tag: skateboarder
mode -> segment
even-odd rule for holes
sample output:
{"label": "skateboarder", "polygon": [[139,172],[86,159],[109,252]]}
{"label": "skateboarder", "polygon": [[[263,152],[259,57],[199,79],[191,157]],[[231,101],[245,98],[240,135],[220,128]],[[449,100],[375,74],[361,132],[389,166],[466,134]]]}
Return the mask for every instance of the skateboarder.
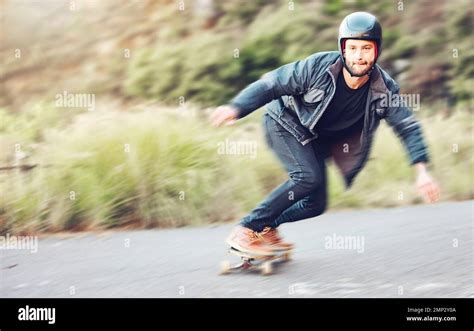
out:
{"label": "skateboarder", "polygon": [[376,17],[367,12],[355,12],[344,18],[339,28],[338,51],[316,53],[302,60],[285,65],[270,72],[241,91],[229,104],[218,107],[211,116],[213,126],[229,125],[267,104],[263,118],[266,141],[282,163],[290,178],[275,189],[249,214],[243,218],[227,239],[229,245],[244,252],[271,255],[274,250],[291,248],[293,244],[284,242],[277,229],[279,225],[318,216],[325,212],[327,205],[326,159],[331,157],[343,175],[346,189],[350,188],[355,178],[365,165],[371,149],[373,137],[381,119],[385,119],[404,144],[411,164],[417,171],[417,188],[428,203],[439,200],[439,187],[428,173],[426,167],[429,157],[420,124],[415,118],[410,108],[401,101],[398,84],[376,63],[382,51],[382,28]]}

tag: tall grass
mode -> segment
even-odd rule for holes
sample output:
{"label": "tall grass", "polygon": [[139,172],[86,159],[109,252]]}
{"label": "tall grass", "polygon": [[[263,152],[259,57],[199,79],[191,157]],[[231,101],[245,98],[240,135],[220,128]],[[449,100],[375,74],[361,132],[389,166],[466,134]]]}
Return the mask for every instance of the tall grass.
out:
{"label": "tall grass", "polygon": [[[286,173],[264,142],[259,124],[261,112],[256,112],[232,128],[211,128],[206,120],[189,110],[181,109],[171,110],[161,109],[156,111],[89,113],[78,115],[72,124],[42,132],[42,142],[34,151],[34,159],[40,164],[49,164],[51,167],[39,167],[27,172],[17,170],[1,173],[0,232],[26,232],[101,229],[122,226],[146,228],[151,227],[173,227],[236,220],[248,212],[275,187],[286,179]],[[336,168],[331,164],[329,170],[329,193],[330,209],[397,206],[422,202],[415,189],[415,171],[409,165],[404,148],[389,127],[382,123],[376,137],[370,160],[350,191],[345,191],[341,177]],[[422,119],[423,127],[434,166],[431,172],[442,187],[442,200],[472,199],[474,195],[472,189],[473,168],[472,114],[459,111],[446,120],[439,116]],[[217,146],[226,140],[233,142],[251,142],[257,146],[255,157],[249,155],[221,154]],[[10,147],[4,151],[8,154],[14,149]]]}
{"label": "tall grass", "polygon": [[[163,226],[173,226],[231,220],[236,218],[243,210],[248,208],[266,192],[273,175],[265,171],[276,166],[268,153],[260,155],[262,144],[261,135],[254,130],[211,129],[207,123],[187,112],[161,110],[157,112],[86,114],[80,115],[75,123],[64,129],[50,130],[45,138],[45,143],[36,151],[38,163],[52,165],[51,167],[35,169],[28,173],[12,173],[2,178],[1,218],[3,231],[75,230],[103,228],[124,225],[144,227]],[[228,155],[218,153],[218,144],[227,138],[237,141],[250,140],[258,146],[258,158],[253,159],[248,155]]]}

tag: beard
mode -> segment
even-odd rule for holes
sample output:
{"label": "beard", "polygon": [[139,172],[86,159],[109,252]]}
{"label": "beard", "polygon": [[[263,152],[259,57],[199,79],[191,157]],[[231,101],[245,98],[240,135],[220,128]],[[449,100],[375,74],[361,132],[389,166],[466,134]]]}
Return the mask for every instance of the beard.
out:
{"label": "beard", "polygon": [[366,75],[371,71],[374,64],[372,60],[369,64],[369,62],[364,61],[364,62],[357,63],[359,62],[352,62],[347,65],[346,68],[352,76],[359,77]]}

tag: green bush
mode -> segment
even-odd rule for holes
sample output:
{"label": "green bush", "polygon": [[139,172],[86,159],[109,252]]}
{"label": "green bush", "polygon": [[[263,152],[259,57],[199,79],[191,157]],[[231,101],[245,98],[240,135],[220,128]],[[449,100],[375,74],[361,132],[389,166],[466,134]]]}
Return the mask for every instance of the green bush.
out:
{"label": "green bush", "polygon": [[450,6],[448,15],[447,30],[448,37],[451,42],[447,44],[445,54],[450,60],[449,79],[447,83],[451,94],[460,105],[472,109],[472,91],[474,84],[474,49],[472,46],[472,18],[474,14],[471,1],[461,1],[457,7]]}
{"label": "green bush", "polygon": [[324,4],[323,11],[324,14],[329,15],[337,15],[343,8],[343,4],[341,0],[326,0]]}
{"label": "green bush", "polygon": [[245,83],[241,82],[242,71],[240,61],[234,57],[234,50],[231,39],[217,37],[210,34],[206,37],[200,36],[193,39],[181,42],[169,47],[141,50],[132,61],[128,69],[128,78],[125,83],[125,90],[129,95],[155,99],[173,105],[178,105],[182,96],[186,101],[190,100],[204,104],[216,104],[224,102],[231,98]]}
{"label": "green bush", "polygon": [[32,104],[26,105],[24,110],[17,114],[12,114],[5,108],[0,108],[0,134],[6,134],[13,135],[23,142],[36,142],[42,140],[46,129],[68,124],[78,113],[80,113],[86,110],[80,108],[58,107],[52,102],[44,100]]}
{"label": "green bush", "polygon": [[325,38],[318,37],[318,32],[329,24],[326,20],[320,20],[311,12],[305,11],[303,6],[296,6],[295,11],[290,11],[284,6],[270,15],[264,10],[248,28],[248,33],[239,41],[224,35],[214,34],[204,32],[171,45],[163,45],[159,43],[154,47],[138,50],[127,69],[124,89],[127,95],[158,100],[173,105],[177,105],[180,97],[205,105],[215,105],[227,102],[248,84],[258,79],[261,75],[286,63],[303,58],[319,50],[328,50],[337,43],[333,35],[327,43]]}

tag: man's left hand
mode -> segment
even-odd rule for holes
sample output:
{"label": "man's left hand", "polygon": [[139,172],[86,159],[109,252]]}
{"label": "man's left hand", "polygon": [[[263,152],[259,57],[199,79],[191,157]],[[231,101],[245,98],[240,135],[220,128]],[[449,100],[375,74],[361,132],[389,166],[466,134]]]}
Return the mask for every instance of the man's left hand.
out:
{"label": "man's left hand", "polygon": [[440,190],[438,185],[430,175],[426,172],[422,172],[418,174],[416,184],[418,191],[423,197],[426,202],[430,203],[438,201],[440,196]]}

